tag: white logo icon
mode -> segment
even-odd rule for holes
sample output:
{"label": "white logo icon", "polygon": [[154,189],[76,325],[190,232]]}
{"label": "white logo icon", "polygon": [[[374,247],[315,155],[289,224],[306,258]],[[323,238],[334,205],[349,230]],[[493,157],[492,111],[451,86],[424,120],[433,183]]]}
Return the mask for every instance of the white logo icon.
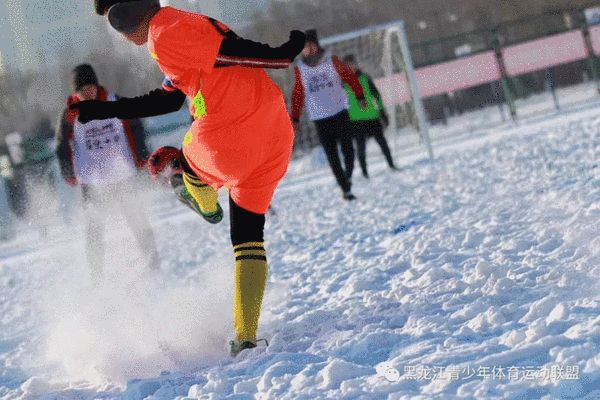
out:
{"label": "white logo icon", "polygon": [[392,364],[388,362],[382,362],[376,366],[376,371],[378,376],[381,376],[391,382],[396,382],[400,381],[400,374],[398,370],[392,366]]}

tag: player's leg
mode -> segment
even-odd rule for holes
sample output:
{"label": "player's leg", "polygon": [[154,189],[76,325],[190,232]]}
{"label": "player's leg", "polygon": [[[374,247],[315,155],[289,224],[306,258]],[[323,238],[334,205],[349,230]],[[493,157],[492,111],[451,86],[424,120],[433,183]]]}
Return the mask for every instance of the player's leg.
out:
{"label": "player's leg", "polygon": [[235,278],[234,315],[236,338],[231,344],[231,354],[235,355],[246,348],[256,347],[258,324],[268,272],[267,258],[264,246],[264,234],[265,216],[271,204],[276,187],[287,171],[293,146],[293,131],[283,98],[275,102],[264,105],[255,123],[245,127],[247,133],[242,132],[240,135],[248,134],[262,139],[249,142],[246,150],[261,156],[244,179],[230,186],[230,209],[231,239],[235,255]]}
{"label": "player's leg", "polygon": [[335,130],[338,135],[344,160],[345,166],[345,172],[348,179],[350,181],[353,174],[355,155],[354,147],[352,137],[352,128],[348,113],[344,112],[338,115],[335,122],[337,126]]}
{"label": "player's leg", "polygon": [[264,233],[265,215],[252,212],[238,205],[234,199],[230,196],[230,213],[231,239],[234,250],[235,261],[234,292],[234,320],[236,335],[236,340],[231,342],[231,353],[233,357],[244,349],[256,347],[258,323],[266,284],[268,271],[266,254],[264,246]]}
{"label": "player's leg", "polygon": [[330,118],[325,120],[315,121],[319,138],[324,150],[331,169],[339,185],[344,193],[349,192],[351,188],[350,182],[348,180],[346,174],[341,165],[337,147],[337,135],[336,128],[339,126]]}
{"label": "player's leg", "polygon": [[98,193],[88,186],[82,186],[82,193],[85,217],[86,246],[86,258],[91,271],[92,280],[95,285],[99,284],[103,272],[105,248],[104,227],[104,216],[102,214],[101,200]]}
{"label": "player's leg", "polygon": [[160,259],[154,234],[149,222],[145,209],[136,201],[139,190],[137,186],[137,182],[129,182],[126,186],[120,190],[118,198],[122,213],[137,242],[139,248],[142,254],[148,257],[148,267],[153,270],[159,269],[160,265]]}
{"label": "player's leg", "polygon": [[220,215],[222,219],[222,211],[218,203],[218,194],[216,190],[204,182],[193,172],[189,166],[184,162],[183,172],[182,176],[186,191],[193,199],[197,205],[199,210],[198,210],[205,218]]}
{"label": "player's leg", "polygon": [[379,145],[390,168],[396,169],[391,153],[389,146],[385,137],[384,132],[383,125],[378,120],[371,123],[371,128],[376,141]]}
{"label": "player's leg", "polygon": [[352,123],[354,132],[354,136],[357,144],[357,154],[362,172],[363,176],[367,179],[369,177],[368,172],[366,158],[366,149],[367,133],[364,128],[364,123],[357,121]]}

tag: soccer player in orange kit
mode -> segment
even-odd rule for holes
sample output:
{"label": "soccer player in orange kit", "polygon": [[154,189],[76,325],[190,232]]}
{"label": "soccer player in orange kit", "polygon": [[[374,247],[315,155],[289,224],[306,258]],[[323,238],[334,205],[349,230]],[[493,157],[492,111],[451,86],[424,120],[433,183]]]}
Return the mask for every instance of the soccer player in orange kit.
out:
{"label": "soccer player in orange kit", "polygon": [[106,15],[111,26],[136,45],[148,44],[150,54],[166,77],[162,88],[141,97],[101,103],[93,101],[81,102],[72,106],[79,110],[79,120],[102,119],[127,115],[142,117],[167,113],[179,109],[187,96],[190,100],[190,111],[194,119],[191,128],[184,137],[182,149],[162,148],[154,152],[149,161],[150,173],[159,174],[166,170],[180,171],[183,183],[180,199],[187,202],[209,222],[216,223],[223,217],[217,198],[217,190],[224,186],[229,189],[231,236],[235,257],[234,321],[237,339],[230,342],[233,357],[245,349],[256,347],[258,322],[267,276],[267,261],[264,246],[264,230],[265,216],[277,185],[286,173],[293,145],[293,130],[282,92],[262,68],[286,68],[304,47],[304,33],[293,31],[288,42],[276,48],[241,38],[220,22],[206,16],[160,6],[159,0],[95,0],[97,14]]}

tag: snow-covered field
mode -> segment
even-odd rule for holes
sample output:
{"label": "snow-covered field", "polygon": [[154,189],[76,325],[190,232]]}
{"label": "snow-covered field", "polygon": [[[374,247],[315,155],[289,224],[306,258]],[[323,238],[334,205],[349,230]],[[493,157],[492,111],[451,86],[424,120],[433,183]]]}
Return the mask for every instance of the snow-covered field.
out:
{"label": "snow-covered field", "polygon": [[395,174],[386,169],[374,143],[370,143],[372,179],[368,182],[355,173],[354,186],[359,202],[344,203],[330,173],[318,153],[297,161],[274,201],[277,215],[269,217],[266,231],[270,276],[259,336],[270,339],[270,347],[247,351],[233,361],[227,354],[227,342],[232,336],[232,258],[226,223],[211,227],[175,203],[167,194],[148,195],[163,262],[161,273],[153,275],[143,270],[135,243],[118,220],[111,229],[106,284],[96,289],[91,288],[85,262],[81,228],[54,228],[52,239],[40,240],[33,229],[0,247],[0,399],[445,399],[600,399],[600,108],[596,107],[492,129],[462,132],[448,139],[435,132],[437,160],[428,163],[420,147],[401,147],[396,154],[404,170]]}

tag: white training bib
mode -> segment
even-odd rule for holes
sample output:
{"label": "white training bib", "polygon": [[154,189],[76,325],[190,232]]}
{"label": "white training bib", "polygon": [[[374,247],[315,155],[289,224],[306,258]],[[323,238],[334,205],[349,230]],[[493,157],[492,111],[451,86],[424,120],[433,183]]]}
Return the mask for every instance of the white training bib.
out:
{"label": "white training bib", "polygon": [[332,55],[328,52],[323,55],[321,62],[315,66],[310,66],[300,60],[298,65],[300,72],[305,95],[305,106],[312,121],[328,118],[348,109],[348,99],[341,78],[334,65]]}
{"label": "white training bib", "polygon": [[122,121],[116,118],[102,120],[96,120],[83,124],[76,120],[73,129],[73,154],[75,170],[78,180],[83,184],[88,185],[101,186],[116,183],[134,177],[137,173],[133,154]]}

